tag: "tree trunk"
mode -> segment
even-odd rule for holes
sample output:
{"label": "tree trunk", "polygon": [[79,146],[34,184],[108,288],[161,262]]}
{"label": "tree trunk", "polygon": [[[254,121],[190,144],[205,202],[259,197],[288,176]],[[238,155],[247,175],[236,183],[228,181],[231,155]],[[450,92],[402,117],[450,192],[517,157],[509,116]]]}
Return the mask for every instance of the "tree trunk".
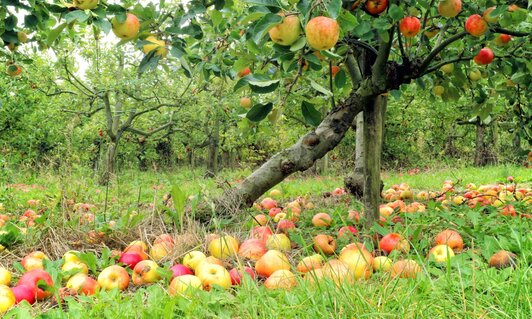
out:
{"label": "tree trunk", "polygon": [[108,147],[105,159],[104,168],[103,172],[100,176],[100,181],[99,181],[101,185],[107,185],[115,174],[116,153],[118,143],[116,142],[110,142],[108,146]]}
{"label": "tree trunk", "polygon": [[138,144],[139,148],[137,156],[138,161],[139,165],[139,170],[142,171],[147,171],[148,167],[146,157],[146,141],[144,136],[142,136],[138,138]]}
{"label": "tree trunk", "polygon": [[476,135],[475,152],[474,165],[477,166],[484,166],[486,165],[484,153],[484,142],[485,128],[480,121],[481,120],[477,120],[476,127]]}
{"label": "tree trunk", "polygon": [[349,193],[352,194],[355,198],[359,199],[363,199],[364,179],[364,172],[365,168],[364,163],[364,118],[363,111],[356,116],[356,134],[355,157],[355,168],[353,172],[344,178],[344,184]]}
{"label": "tree trunk", "polygon": [[210,138],[209,145],[208,153],[207,174],[213,176],[217,174],[218,170],[218,157],[219,139],[220,121],[217,117],[215,120],[213,131]]}
{"label": "tree trunk", "polygon": [[[228,215],[243,207],[250,207],[255,200],[272,187],[279,183],[294,172],[307,170],[314,164],[317,159],[321,158],[338,145],[351,125],[354,118],[367,104],[373,105],[373,98],[371,94],[363,95],[357,91],[351,94],[344,102],[340,104],[326,116],[318,127],[301,138],[292,146],[276,154],[256,170],[235,188],[227,190],[215,203],[215,210],[217,214]],[[210,216],[197,216],[201,219],[207,218]]]}
{"label": "tree trunk", "polygon": [[383,139],[383,134],[384,116],[386,108],[387,97],[383,95],[376,97],[374,103],[366,105],[363,112],[364,120],[364,156],[364,181],[363,202],[368,225],[369,227],[375,221],[379,221],[379,206],[381,198],[381,180],[380,176],[381,166],[381,158]]}

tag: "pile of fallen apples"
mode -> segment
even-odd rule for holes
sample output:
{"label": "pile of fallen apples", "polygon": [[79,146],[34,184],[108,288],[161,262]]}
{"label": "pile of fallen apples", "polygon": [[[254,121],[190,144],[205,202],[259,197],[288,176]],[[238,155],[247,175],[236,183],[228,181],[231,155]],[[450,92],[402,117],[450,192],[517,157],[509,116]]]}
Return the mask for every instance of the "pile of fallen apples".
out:
{"label": "pile of fallen apples", "polygon": [[[121,251],[113,251],[116,263],[104,269],[95,277],[89,276],[89,267],[85,264],[77,251],[68,251],[63,255],[61,270],[63,282],[54,283],[50,274],[44,270],[44,260],[49,258],[43,252],[35,251],[21,259],[21,264],[25,271],[11,288],[13,274],[5,268],[0,268],[0,314],[21,302],[33,303],[52,297],[56,299],[79,294],[92,295],[101,290],[126,290],[130,284],[137,286],[158,283],[169,283],[168,291],[171,296],[188,296],[194,290],[210,290],[215,286],[225,289],[247,282],[251,283],[261,281],[267,289],[289,289],[304,281],[316,286],[322,280],[329,280],[337,284],[350,283],[371,277],[374,272],[385,272],[392,278],[416,278],[422,267],[416,260],[400,257],[393,261],[389,255],[394,251],[399,252],[393,256],[402,256],[410,251],[410,242],[399,233],[389,233],[378,241],[378,250],[372,252],[363,244],[357,241],[358,230],[351,224],[338,229],[336,238],[326,234],[317,234],[311,242],[315,253],[308,256],[301,256],[298,262],[291,262],[295,254],[293,248],[296,244],[291,241],[290,236],[300,218],[302,210],[315,208],[313,204],[301,197],[288,203],[282,209],[273,198],[265,198],[254,207],[262,211],[253,218],[253,226],[248,236],[241,242],[233,236],[226,234],[211,234],[206,237],[207,251],[194,250],[185,254],[180,262],[167,269],[159,264],[171,254],[176,244],[173,236],[169,234],[158,235],[149,247],[144,241],[134,241]],[[427,257],[433,262],[445,264],[464,249],[463,239],[457,231],[447,228],[437,235]],[[516,265],[516,255],[507,251],[499,251],[490,258],[489,265],[498,268],[511,267]],[[325,230],[333,226],[333,220],[328,213],[316,213],[311,220],[314,227]],[[391,216],[395,211],[411,212],[400,198],[384,206],[394,210],[382,214],[384,218]],[[394,192],[405,199],[411,198],[411,192],[406,184],[393,186]],[[364,217],[362,213],[351,211],[346,216],[354,222]],[[493,187],[480,187],[475,191],[479,194],[490,193]],[[501,195],[511,190],[498,186],[497,200],[501,200]],[[530,188],[519,197],[530,204]],[[332,192],[332,196],[342,196],[346,193],[339,188]],[[336,242],[346,242],[350,242],[340,250]],[[279,191],[273,190],[269,196],[278,196]],[[420,212],[424,206],[420,204],[415,211]],[[446,197],[452,187],[448,187]]]}

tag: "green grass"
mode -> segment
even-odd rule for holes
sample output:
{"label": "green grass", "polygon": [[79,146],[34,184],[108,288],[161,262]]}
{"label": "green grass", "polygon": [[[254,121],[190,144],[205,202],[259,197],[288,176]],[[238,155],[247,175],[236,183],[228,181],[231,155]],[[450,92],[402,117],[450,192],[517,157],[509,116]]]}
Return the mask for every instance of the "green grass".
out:
{"label": "green grass", "polygon": [[[247,282],[244,286],[225,291],[198,292],[190,297],[170,297],[167,292],[167,285],[162,283],[147,287],[129,289],[126,293],[102,292],[93,297],[66,298],[63,308],[45,302],[32,307],[23,304],[6,314],[5,318],[294,318],[489,318],[525,319],[532,317],[532,282],[530,272],[532,261],[531,223],[529,219],[505,217],[498,214],[495,208],[470,209],[466,206],[453,206],[450,211],[443,210],[437,203],[429,203],[426,213],[403,215],[404,223],[364,230],[359,239],[370,249],[376,244],[370,239],[374,231],[383,234],[392,231],[401,233],[410,240],[412,248],[407,256],[392,254],[391,259],[408,258],[416,260],[423,268],[417,279],[393,279],[386,273],[376,273],[369,279],[339,286],[325,280],[316,285],[312,285],[300,278],[297,287],[289,291],[268,291],[263,285]],[[169,174],[126,172],[109,189],[107,217],[118,218],[135,210],[145,219],[153,218],[148,203],[155,203],[159,212],[161,196],[177,184],[188,195],[202,192],[214,195],[221,191],[216,187],[223,181],[232,182],[245,176],[246,172],[225,172],[216,180],[205,180],[199,171],[181,171],[174,176]],[[327,232],[335,236],[337,228],[345,224],[347,211],[358,205],[334,198],[323,199],[321,194],[342,185],[341,177],[297,176],[276,187],[284,191],[280,203],[299,196],[309,195],[316,205],[315,209],[303,213],[297,231],[290,236],[300,247],[289,255],[294,265],[304,256],[312,253],[310,239],[314,234]],[[96,204],[99,216],[104,212],[106,189],[93,184],[92,179],[82,174],[70,175],[62,178],[52,174],[35,175],[22,172],[11,174],[9,183],[20,183],[46,185],[46,190],[31,189],[27,192],[6,189],[0,192],[0,200],[8,211],[24,211],[26,199],[38,199],[52,206],[52,212],[64,213],[55,201],[62,197]],[[471,182],[477,184],[503,182],[508,175],[513,175],[519,183],[531,185],[530,171],[519,167],[490,167],[484,168],[443,169],[401,176],[397,173],[385,173],[386,186],[406,181],[415,189],[439,190],[444,179],[461,180],[462,187]],[[468,248],[445,265],[438,265],[425,258],[435,235],[445,227],[459,230]],[[27,235],[29,239],[20,244],[24,249],[13,251],[21,256],[50,235],[52,229],[76,229],[78,225],[51,214],[44,227]],[[499,270],[488,267],[487,261],[492,254],[501,248],[517,253],[517,267]],[[310,227],[312,214],[323,211],[332,215],[335,222],[329,231]],[[237,233],[243,240],[249,228],[249,218],[243,214],[226,223],[232,233]],[[127,228],[145,227],[140,220],[136,225],[124,221],[116,236],[130,235]],[[517,202],[516,208],[523,211],[531,208]],[[165,185],[160,189],[152,189],[156,185]]]}

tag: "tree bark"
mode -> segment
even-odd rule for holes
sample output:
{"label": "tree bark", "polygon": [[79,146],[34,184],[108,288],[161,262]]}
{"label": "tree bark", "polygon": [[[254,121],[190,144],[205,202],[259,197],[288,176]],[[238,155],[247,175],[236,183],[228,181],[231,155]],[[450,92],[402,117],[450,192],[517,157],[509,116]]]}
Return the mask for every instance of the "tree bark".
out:
{"label": "tree bark", "polygon": [[379,207],[381,196],[381,180],[380,176],[381,164],[381,158],[383,139],[383,134],[384,116],[386,108],[387,97],[383,95],[376,97],[374,103],[366,105],[363,112],[364,120],[364,138],[364,183],[363,200],[367,222],[370,227],[374,220],[379,220]]}
{"label": "tree bark", "polygon": [[107,185],[115,174],[116,152],[118,143],[116,142],[109,142],[105,159],[104,168],[103,172],[100,176],[100,181],[99,181],[101,185]]}
{"label": "tree bark", "polygon": [[364,181],[364,173],[365,169],[364,160],[364,118],[363,111],[356,116],[356,134],[355,157],[355,168],[352,173],[347,175],[344,179],[344,185],[348,192],[358,199],[363,199]]}
{"label": "tree bark", "polygon": [[218,170],[218,158],[219,140],[220,120],[216,117],[214,124],[213,131],[210,137],[208,153],[207,171],[205,175],[213,176],[217,174]]}
{"label": "tree bark", "polygon": [[370,88],[353,92],[347,99],[328,114],[317,128],[303,136],[292,146],[276,154],[249,176],[235,188],[227,190],[215,203],[216,214],[228,215],[243,207],[248,207],[265,192],[293,173],[299,171],[304,171],[312,167],[316,160],[321,158],[338,145],[351,125],[354,118],[368,104],[372,105],[373,96]]}
{"label": "tree bark", "polygon": [[477,166],[483,166],[487,163],[485,163],[484,148],[484,142],[485,128],[482,124],[479,119],[477,119],[476,128],[476,133],[475,152],[474,165]]}

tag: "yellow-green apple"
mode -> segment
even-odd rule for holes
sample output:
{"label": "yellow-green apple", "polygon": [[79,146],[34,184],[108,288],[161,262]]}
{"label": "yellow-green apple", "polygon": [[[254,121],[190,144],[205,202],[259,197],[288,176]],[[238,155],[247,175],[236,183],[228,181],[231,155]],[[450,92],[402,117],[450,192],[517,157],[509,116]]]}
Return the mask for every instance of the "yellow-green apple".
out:
{"label": "yellow-green apple", "polygon": [[492,16],[491,14],[496,8],[497,7],[493,6],[488,8],[483,12],[483,19],[487,22],[493,24],[493,23],[497,23],[499,19],[497,16]]}
{"label": "yellow-green apple", "polygon": [[324,50],[328,50],[334,47],[338,40],[340,32],[340,28],[338,24],[335,20],[328,17],[318,16],[310,19],[305,28],[305,30],[307,41],[310,47],[314,49],[319,51]]}
{"label": "yellow-green apple", "polygon": [[47,298],[52,294],[50,290],[44,288],[41,282],[44,282],[45,286],[49,287],[53,287],[54,285],[53,281],[49,273],[41,269],[34,269],[23,274],[19,279],[17,285],[24,285],[28,286],[36,297],[36,300],[43,300]]}
{"label": "yellow-green apple", "polygon": [[468,75],[468,76],[471,81],[477,81],[481,79],[482,78],[482,74],[481,74],[480,70],[476,69],[471,69]]}
{"label": "yellow-green apple", "polygon": [[156,36],[152,35],[150,35],[143,40],[150,43],[148,44],[143,45],[142,49],[145,55],[155,50],[155,55],[158,55],[164,58],[167,56],[168,52],[165,41],[161,40],[159,40]]}
{"label": "yellow-green apple", "polygon": [[248,267],[244,267],[243,269],[235,268],[231,269],[231,271],[229,271],[230,276],[232,285],[240,285],[244,276],[249,276],[253,281],[255,278],[255,274],[252,268]]}
{"label": "yellow-green apple", "polygon": [[273,189],[269,192],[269,196],[273,198],[279,197],[282,196],[282,192],[278,189]]}
{"label": "yellow-green apple", "polygon": [[380,215],[384,217],[388,217],[393,214],[394,210],[393,208],[387,205],[380,205],[379,209]]}
{"label": "yellow-green apple", "polygon": [[161,278],[158,272],[158,268],[159,268],[158,264],[154,261],[150,260],[145,260],[138,263],[133,270],[132,276],[132,280],[135,285],[138,285],[154,283],[160,280]]}
{"label": "yellow-green apple", "polygon": [[134,252],[128,252],[126,253],[122,253],[119,258],[118,261],[120,263],[131,269],[133,269],[136,265],[138,263],[143,260],[144,260],[138,253]]}
{"label": "yellow-green apple", "polygon": [[403,200],[406,199],[411,199],[413,198],[413,194],[411,190],[409,189],[405,189],[401,191],[399,195],[399,199]]}
{"label": "yellow-green apple", "polygon": [[393,264],[391,259],[385,256],[378,256],[373,259],[372,266],[375,271],[388,271],[391,269],[392,265]]}
{"label": "yellow-green apple", "polygon": [[[450,64],[446,64],[444,65],[439,69],[445,74],[449,74],[453,73],[454,69],[454,64],[448,63]],[[427,193],[425,192],[419,192],[422,193]]]}
{"label": "yellow-green apple", "polygon": [[252,105],[252,101],[250,97],[241,97],[240,100],[240,106],[241,106],[246,109],[250,109]]}
{"label": "yellow-green apple", "polygon": [[278,213],[273,217],[273,221],[277,223],[288,218],[288,217],[287,213],[281,212],[282,213]]}
{"label": "yellow-green apple", "polygon": [[95,8],[98,6],[99,0],[74,0],[74,2],[73,3],[76,8],[83,10],[90,10]]}
{"label": "yellow-green apple", "polygon": [[366,279],[370,277],[372,273],[372,268],[373,256],[368,252],[362,251],[360,252],[352,249],[348,249],[341,252],[338,259],[342,261],[347,264],[351,273],[355,279],[365,278]]}
{"label": "yellow-green apple", "polygon": [[297,15],[289,15],[287,16],[283,13],[278,13],[282,18],[282,22],[276,25],[269,30],[269,36],[273,42],[283,46],[289,46],[299,39],[301,31],[300,21]]}
{"label": "yellow-green apple", "polygon": [[213,256],[209,256],[206,258],[198,264],[194,270],[196,275],[200,272],[201,272],[204,267],[210,264],[214,264],[222,266],[224,266],[223,261]]}
{"label": "yellow-green apple", "polygon": [[182,263],[185,266],[193,270],[195,269],[198,264],[202,261],[207,258],[205,254],[203,252],[199,251],[191,251],[184,256]]}
{"label": "yellow-green apple", "polygon": [[43,252],[39,251],[35,251],[24,257],[21,262],[22,265],[25,270],[28,271],[35,269],[43,269],[43,260],[45,259],[49,259]]}
{"label": "yellow-green apple", "polygon": [[407,240],[401,235],[397,233],[391,233],[386,235],[380,240],[379,244],[379,248],[387,254],[388,254],[393,250],[397,250],[406,253],[408,253],[410,249],[410,246]]}
{"label": "yellow-green apple", "polygon": [[266,243],[266,247],[270,250],[275,250],[286,251],[290,250],[291,246],[290,239],[284,234],[273,234],[267,239]]}
{"label": "yellow-green apple", "polygon": [[226,289],[230,288],[231,284],[231,278],[229,272],[222,266],[215,264],[208,263],[195,273],[201,281],[202,285],[206,290],[210,290],[214,284]]}
{"label": "yellow-green apple", "polygon": [[194,274],[193,270],[184,265],[180,264],[175,264],[175,265],[170,268],[170,269],[172,272],[172,278],[173,278],[184,275],[192,275]]}
{"label": "yellow-green apple", "polygon": [[332,223],[332,218],[326,213],[318,213],[314,215],[312,219],[312,224],[317,227],[329,227]]}
{"label": "yellow-green apple", "polygon": [[438,5],[438,11],[440,15],[444,17],[449,18],[457,16],[459,12],[460,12],[462,7],[462,3],[461,0],[441,0]]}
{"label": "yellow-green apple", "polygon": [[336,249],[336,243],[333,237],[328,235],[323,234],[319,234],[314,237],[313,242],[313,247],[315,251],[319,253],[323,253],[327,255],[333,255]]}
{"label": "yellow-green apple", "polygon": [[297,271],[302,273],[306,273],[313,270],[321,268],[323,264],[324,259],[322,255],[318,254],[316,254],[309,256],[305,257],[298,263],[297,267]]}
{"label": "yellow-green apple", "polygon": [[[322,268],[324,277],[331,279],[335,284],[340,285],[347,283],[354,283],[354,275],[350,272],[349,267],[346,263],[340,260],[336,259],[330,259]],[[321,269],[317,269],[313,272],[319,271]]]}
{"label": "yellow-green apple", "polygon": [[295,274],[289,270],[281,269],[274,272],[268,277],[264,283],[264,286],[268,289],[283,289],[288,290],[296,286],[297,282]]}
{"label": "yellow-green apple", "polygon": [[378,15],[387,9],[388,5],[388,0],[367,0],[365,6],[366,11],[372,15]]}
{"label": "yellow-green apple", "polygon": [[454,253],[450,246],[444,245],[435,245],[429,252],[429,258],[437,262],[438,263],[445,263],[453,257],[454,257]]}
{"label": "yellow-green apple", "polygon": [[99,275],[97,280],[100,287],[105,290],[110,290],[116,288],[122,291],[128,287],[130,280],[130,278],[125,268],[117,265],[113,265],[104,269]]}
{"label": "yellow-green apple", "polygon": [[75,290],[79,294],[87,295],[87,296],[95,294],[98,289],[99,289],[99,285],[97,281],[87,275],[82,273],[78,273],[70,278],[66,283],[66,287]]}
{"label": "yellow-green apple", "polygon": [[255,215],[253,221],[255,225],[263,226],[267,224],[268,220],[268,217],[266,215],[262,214]]}
{"label": "yellow-green apple", "polygon": [[465,28],[466,32],[467,32],[473,36],[478,37],[484,35],[488,28],[487,22],[479,15],[478,14],[474,14],[470,16],[469,16],[465,23]]}
{"label": "yellow-green apple", "polygon": [[485,65],[489,64],[493,61],[494,57],[494,53],[493,52],[490,48],[486,47],[480,50],[474,58],[474,62],[479,65]]}
{"label": "yellow-green apple", "polygon": [[418,18],[413,16],[409,16],[402,19],[401,20],[399,25],[399,29],[401,33],[404,37],[408,38],[416,36],[419,32],[421,28],[421,24]]}
{"label": "yellow-green apple", "polygon": [[208,250],[211,255],[217,258],[223,259],[229,257],[237,255],[239,247],[239,244],[236,238],[226,235],[211,241],[208,246]]}
{"label": "yellow-green apple", "polygon": [[8,286],[0,284],[0,315],[4,313],[16,304],[16,300],[15,296],[12,291]]}
{"label": "yellow-green apple", "polygon": [[88,274],[88,266],[84,263],[76,261],[70,261],[64,263],[61,269],[65,273],[63,278],[66,279],[64,280],[68,279],[73,275],[79,273]]}
{"label": "yellow-green apple", "polygon": [[12,291],[15,296],[16,301],[16,305],[17,304],[23,301],[27,301],[30,305],[35,303],[36,299],[36,297],[32,289],[26,285],[18,285],[16,286],[11,288]]}
{"label": "yellow-green apple", "polygon": [[323,278],[325,277],[325,272],[324,274],[323,268],[318,268],[305,273],[304,277],[305,281],[306,281],[312,285],[315,284]]}
{"label": "yellow-green apple", "polygon": [[133,14],[127,13],[125,21],[121,23],[118,21],[116,17],[111,20],[113,33],[118,37],[125,40],[129,40],[134,38],[138,33],[140,29],[140,22],[137,17]]}
{"label": "yellow-green apple", "polygon": [[493,267],[499,269],[510,267],[514,267],[516,264],[516,256],[515,254],[505,250],[500,250],[490,257],[489,264],[490,267]]}
{"label": "yellow-green apple", "polygon": [[436,238],[435,239],[435,245],[448,245],[455,252],[459,252],[463,250],[464,244],[463,240],[461,236],[458,232],[455,231],[450,229],[446,229],[437,234]]}
{"label": "yellow-green apple", "polygon": [[241,258],[248,259],[256,261],[262,257],[268,250],[264,242],[255,238],[251,238],[246,240],[241,244],[239,249],[238,254]]}
{"label": "yellow-green apple", "polygon": [[186,274],[188,275],[184,275],[177,277],[175,277],[170,284],[169,289],[169,293],[173,296],[178,295],[182,296],[183,295],[188,295],[195,290],[203,290],[202,280],[196,276]]}
{"label": "yellow-green apple", "polygon": [[81,262],[81,260],[79,257],[80,252],[79,251],[71,250],[69,251],[67,251],[63,256],[65,263],[70,262]]}
{"label": "yellow-green apple", "polygon": [[444,87],[440,85],[437,85],[433,87],[432,91],[434,95],[438,96],[442,96],[444,94],[445,90],[445,88]]}
{"label": "yellow-green apple", "polygon": [[342,252],[344,250],[355,250],[359,252],[366,252],[370,254],[371,254],[367,248],[365,247],[363,243],[355,242],[356,243],[351,243],[342,248]]}
{"label": "yellow-green apple", "polygon": [[405,260],[400,260],[394,263],[391,270],[392,277],[409,278],[416,278],[417,274],[421,271],[421,269],[417,262],[413,260],[407,259]]}
{"label": "yellow-green apple", "polygon": [[256,262],[255,267],[256,272],[259,276],[268,277],[276,270],[283,269],[290,270],[290,265],[289,261],[287,257],[283,252],[276,250],[270,250],[265,254]]}
{"label": "yellow-green apple", "polygon": [[169,244],[166,242],[160,242],[156,244],[155,244],[150,248],[149,255],[150,256],[152,260],[156,261],[156,262],[161,260],[168,256],[172,251],[173,247],[173,244]]}
{"label": "yellow-green apple", "polygon": [[268,239],[273,233],[269,226],[256,226],[251,230],[250,234],[250,238],[255,238],[260,240],[264,242],[265,244]]}
{"label": "yellow-green apple", "polygon": [[0,267],[0,285],[5,285],[9,286],[9,285],[11,281],[12,275],[10,271],[3,267]]}

